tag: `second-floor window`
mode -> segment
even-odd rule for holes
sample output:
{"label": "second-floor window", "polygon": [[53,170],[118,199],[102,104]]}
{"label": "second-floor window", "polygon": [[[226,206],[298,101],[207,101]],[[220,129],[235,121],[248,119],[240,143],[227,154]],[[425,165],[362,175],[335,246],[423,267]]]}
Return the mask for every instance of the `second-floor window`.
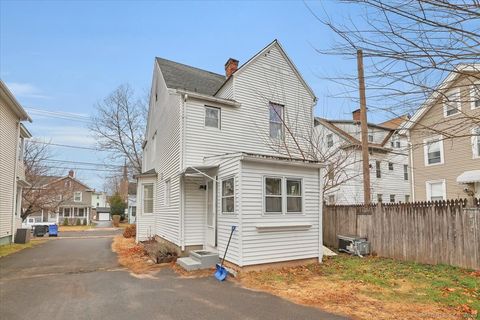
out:
{"label": "second-floor window", "polygon": [[480,82],[476,82],[478,83],[473,84],[470,92],[471,106],[472,111],[473,109],[480,108]]}
{"label": "second-floor window", "polygon": [[75,192],[74,195],[74,202],[81,202],[82,200],[82,192]]}
{"label": "second-floor window", "polygon": [[333,134],[327,134],[326,139],[327,137],[327,147],[332,147],[333,145]]}
{"label": "second-floor window", "polygon": [[388,165],[390,171],[393,171],[394,169],[394,164],[391,162],[389,162]]}
{"label": "second-floor window", "polygon": [[479,127],[472,129],[472,139],[473,149],[472,147],[473,154],[473,158],[480,158],[480,127]]}
{"label": "second-floor window", "polygon": [[377,178],[381,178],[381,162],[379,161],[374,162],[376,163],[376,176]]}
{"label": "second-floor window", "polygon": [[425,164],[428,165],[442,164],[443,162],[443,141],[439,138],[433,138],[435,139],[430,139],[425,141],[424,148]]}
{"label": "second-floor window", "polygon": [[219,108],[206,106],[205,109],[205,126],[208,127],[216,128],[220,129],[221,109]]}
{"label": "second-floor window", "polygon": [[277,104],[270,102],[269,105],[269,130],[270,138],[281,140],[283,140],[284,135],[283,132],[284,107],[283,105]]}
{"label": "second-floor window", "polygon": [[446,117],[454,115],[460,112],[461,105],[460,102],[460,92],[458,89],[454,91],[449,93],[448,93],[444,101],[444,116]]}
{"label": "second-floor window", "polygon": [[374,136],[372,135],[368,135],[368,142],[373,142],[374,138]]}
{"label": "second-floor window", "polygon": [[409,177],[408,172],[408,165],[403,165],[404,180],[408,180],[408,175]]}

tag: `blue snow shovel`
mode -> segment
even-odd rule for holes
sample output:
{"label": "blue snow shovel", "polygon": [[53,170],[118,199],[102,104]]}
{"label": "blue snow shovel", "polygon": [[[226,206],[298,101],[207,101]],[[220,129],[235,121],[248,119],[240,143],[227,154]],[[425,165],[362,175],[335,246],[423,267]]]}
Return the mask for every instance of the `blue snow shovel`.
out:
{"label": "blue snow shovel", "polygon": [[228,273],[225,267],[223,267],[223,266],[225,259],[229,246],[234,230],[235,232],[236,226],[232,226],[230,236],[227,245],[221,264],[216,264],[216,271],[214,275],[217,280],[222,281],[227,277]]}

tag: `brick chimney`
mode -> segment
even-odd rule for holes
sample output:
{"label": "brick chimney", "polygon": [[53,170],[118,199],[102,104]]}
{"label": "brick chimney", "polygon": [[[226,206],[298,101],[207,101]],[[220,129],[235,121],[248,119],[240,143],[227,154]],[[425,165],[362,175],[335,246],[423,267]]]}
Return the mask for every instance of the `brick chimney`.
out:
{"label": "brick chimney", "polygon": [[356,109],[358,110],[354,110],[352,113],[352,117],[354,122],[359,122],[361,121],[360,116],[360,109]]}
{"label": "brick chimney", "polygon": [[225,66],[226,79],[227,78],[228,78],[238,69],[238,65],[239,61],[235,59],[231,58],[229,58],[226,63]]}
{"label": "brick chimney", "polygon": [[73,170],[69,170],[68,175],[69,177],[74,178],[75,174]]}

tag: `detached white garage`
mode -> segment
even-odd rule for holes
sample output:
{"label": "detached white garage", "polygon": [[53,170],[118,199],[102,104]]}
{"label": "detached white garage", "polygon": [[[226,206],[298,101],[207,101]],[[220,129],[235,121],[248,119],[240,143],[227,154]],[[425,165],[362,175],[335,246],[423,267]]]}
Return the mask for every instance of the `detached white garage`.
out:
{"label": "detached white garage", "polygon": [[110,215],[110,208],[106,207],[98,207],[96,208],[97,212],[97,221],[109,221],[111,220]]}

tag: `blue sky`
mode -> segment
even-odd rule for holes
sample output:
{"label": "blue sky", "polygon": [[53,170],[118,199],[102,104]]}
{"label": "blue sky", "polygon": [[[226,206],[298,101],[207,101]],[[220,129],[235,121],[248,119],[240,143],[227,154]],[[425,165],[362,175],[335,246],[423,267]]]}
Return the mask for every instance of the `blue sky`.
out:
{"label": "blue sky", "polygon": [[[319,99],[315,114],[335,118],[348,118],[355,107],[350,101],[331,97],[342,89],[322,76],[356,72],[354,61],[317,54],[315,47],[328,48],[335,36],[314,18],[301,1],[263,2],[189,2],[123,1],[0,1],[0,76],[12,90],[21,104],[30,111],[34,122],[27,125],[35,137],[43,137],[54,143],[86,147],[92,147],[95,142],[86,127],[95,104],[122,83],[130,83],[138,94],[144,94],[150,87],[154,57],[159,56],[223,74],[226,60],[232,57],[244,62],[275,38],[279,40]],[[85,149],[53,147],[55,159],[101,163],[105,161],[105,154]],[[339,21],[359,11],[331,1],[308,3],[322,17],[327,11],[330,17]],[[78,177],[97,189],[102,189],[105,171],[78,170]],[[33,109],[72,113],[72,119],[61,119],[43,115]],[[371,114],[370,121],[380,121],[383,115]],[[71,164],[75,169],[81,166]]]}

